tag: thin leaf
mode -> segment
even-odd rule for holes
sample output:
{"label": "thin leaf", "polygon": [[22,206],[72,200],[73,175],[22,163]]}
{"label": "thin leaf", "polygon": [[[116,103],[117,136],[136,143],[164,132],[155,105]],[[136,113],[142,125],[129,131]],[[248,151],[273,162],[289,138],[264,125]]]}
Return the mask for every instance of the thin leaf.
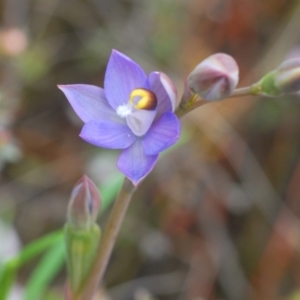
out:
{"label": "thin leaf", "polygon": [[52,245],[52,246],[45,254],[38,265],[35,269],[27,283],[25,293],[25,300],[35,300],[40,299],[45,290],[52,280],[56,277],[57,273],[61,270],[65,260],[65,246],[63,240],[59,240],[56,244]]}
{"label": "thin leaf", "polygon": [[1,266],[0,275],[0,300],[6,300],[15,281],[18,269],[23,265],[53,245],[59,242],[63,241],[62,229],[58,231],[54,232],[43,237],[33,242],[24,247],[18,255]]}
{"label": "thin leaf", "polygon": [[17,274],[18,269],[18,265],[14,262],[16,261],[11,261],[8,263],[4,265],[6,266],[1,269],[0,280],[0,300],[6,300],[8,297],[11,289],[15,281]]}
{"label": "thin leaf", "polygon": [[62,230],[58,230],[36,240],[25,246],[16,258],[14,258],[20,267],[22,265],[26,263],[44,251],[53,245],[57,244],[58,242],[63,240],[63,234]]}

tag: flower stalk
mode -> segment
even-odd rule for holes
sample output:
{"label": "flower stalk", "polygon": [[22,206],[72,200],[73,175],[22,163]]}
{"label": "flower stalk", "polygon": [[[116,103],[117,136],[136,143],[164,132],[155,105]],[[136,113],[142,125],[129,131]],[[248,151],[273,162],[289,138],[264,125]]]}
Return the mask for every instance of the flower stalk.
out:
{"label": "flower stalk", "polygon": [[92,300],[95,293],[98,285],[102,280],[105,271],[114,245],[122,223],[133,194],[137,187],[133,185],[129,179],[125,178],[122,187],[118,196],[115,202],[107,224],[105,229],[101,243],[94,262],[92,267],[83,285],[83,287],[80,291],[75,297],[74,300]]}

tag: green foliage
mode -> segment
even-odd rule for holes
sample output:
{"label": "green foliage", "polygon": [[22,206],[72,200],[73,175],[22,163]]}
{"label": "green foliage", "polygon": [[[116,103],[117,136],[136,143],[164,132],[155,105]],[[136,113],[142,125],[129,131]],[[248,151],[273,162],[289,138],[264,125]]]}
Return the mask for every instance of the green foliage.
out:
{"label": "green foliage", "polygon": [[9,262],[3,266],[1,266],[0,273],[0,287],[1,285],[0,294],[0,300],[6,300],[12,286],[15,280],[17,271],[18,269],[16,263],[15,265],[15,261],[11,261]]}
{"label": "green foliage", "polygon": [[79,290],[90,269],[96,254],[99,245],[100,239],[100,227],[96,224],[89,230],[78,230],[74,229],[68,224],[66,224],[64,229],[65,243],[66,241],[67,259],[68,271],[70,282],[71,288],[74,293]]}
{"label": "green foliage", "polygon": [[25,295],[25,300],[40,299],[45,290],[49,284],[61,269],[64,263],[65,255],[65,246],[63,240],[60,239],[52,246],[47,250],[40,262],[29,279],[26,286]]}
{"label": "green foliage", "polygon": [[58,242],[62,242],[62,231],[57,231],[41,238],[35,241],[24,247],[20,254],[3,265],[0,271],[0,287],[1,285],[0,294],[0,300],[6,300],[8,296],[12,286],[16,278],[17,273],[19,268],[32,259],[43,252],[50,247],[55,246]]}
{"label": "green foliage", "polygon": [[263,95],[267,96],[274,97],[281,95],[283,93],[276,87],[275,82],[275,74],[277,74],[273,71],[271,72],[266,74],[260,81],[255,84],[252,85],[252,87],[251,91],[253,95]]}

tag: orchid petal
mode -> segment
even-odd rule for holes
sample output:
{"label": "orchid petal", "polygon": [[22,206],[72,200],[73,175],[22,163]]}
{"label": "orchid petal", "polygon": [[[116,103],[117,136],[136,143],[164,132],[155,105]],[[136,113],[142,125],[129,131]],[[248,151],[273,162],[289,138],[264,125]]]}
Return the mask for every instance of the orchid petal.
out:
{"label": "orchid petal", "polygon": [[108,63],[105,76],[104,84],[104,88],[107,99],[112,108],[117,109],[118,107],[127,103],[129,99],[130,94],[134,89],[146,87],[147,78],[144,72],[139,65],[123,54],[115,50],[113,50]]}
{"label": "orchid petal", "polygon": [[60,85],[58,86],[63,92],[67,98],[72,107],[81,120],[86,123],[92,120],[97,120],[101,119],[105,120],[109,120],[117,122],[122,122],[122,121],[108,103],[105,96],[104,91],[102,88],[96,86],[83,84],[74,84],[70,85]]}
{"label": "orchid petal", "polygon": [[156,115],[156,110],[136,110],[126,117],[127,124],[128,126],[136,136],[141,136],[143,135],[149,130]]}
{"label": "orchid petal", "polygon": [[140,140],[138,140],[128,148],[123,150],[119,157],[117,164],[118,167],[121,172],[132,181],[134,185],[137,185],[146,175],[150,173],[154,166],[158,158],[158,155],[152,155],[150,156],[145,154]]}
{"label": "orchid petal", "polygon": [[154,155],[159,153],[168,148],[177,142],[179,138],[180,134],[180,123],[178,119],[174,113],[170,112],[166,112],[157,120],[156,120],[142,140],[143,151],[144,151],[146,155]]}
{"label": "orchid petal", "polygon": [[177,95],[177,91],[171,80],[170,80],[168,76],[163,73],[159,72],[151,72],[148,78],[148,81],[150,85],[150,89],[156,94],[158,101],[158,108],[157,117],[158,117],[163,113],[167,111],[174,111],[176,107]]}
{"label": "orchid petal", "polygon": [[108,121],[102,121],[92,120],[84,125],[80,134],[81,138],[90,143],[97,146],[110,149],[123,149],[128,147],[133,144],[136,139],[136,137],[131,131],[126,124],[122,124]]}

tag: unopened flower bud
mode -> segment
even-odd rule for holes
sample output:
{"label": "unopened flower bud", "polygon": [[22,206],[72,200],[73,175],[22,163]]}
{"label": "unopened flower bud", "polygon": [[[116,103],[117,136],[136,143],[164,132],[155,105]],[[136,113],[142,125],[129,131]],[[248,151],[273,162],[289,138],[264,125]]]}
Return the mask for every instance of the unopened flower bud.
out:
{"label": "unopened flower bud", "polygon": [[101,202],[98,190],[94,183],[86,176],[83,176],[76,184],[72,192],[67,214],[67,222],[65,225],[64,232],[66,245],[68,273],[70,284],[70,291],[73,295],[77,293],[85,279],[90,269],[95,257],[95,254],[99,245],[101,232],[96,220]]}
{"label": "unopened flower bud", "polygon": [[275,86],[283,93],[294,93],[300,91],[300,59],[298,58],[293,58],[295,59],[290,59],[283,62],[275,71]]}
{"label": "unopened flower bud", "polygon": [[76,230],[89,230],[95,224],[100,207],[101,201],[99,193],[97,188],[93,182],[85,175],[77,182],[72,192],[68,208],[67,215],[67,220],[70,227]]}
{"label": "unopened flower bud", "polygon": [[190,74],[187,79],[188,85],[192,91],[198,94],[206,100],[219,100],[225,98],[231,94],[234,90],[238,83],[239,75],[239,71],[238,66],[234,59],[230,56],[221,52],[216,54],[212,55],[200,63]]}
{"label": "unopened flower bud", "polygon": [[252,94],[270,96],[279,96],[283,94],[295,93],[300,91],[300,59],[290,59],[285,61],[276,69],[268,73],[258,82],[252,85],[251,90],[252,90]]}

